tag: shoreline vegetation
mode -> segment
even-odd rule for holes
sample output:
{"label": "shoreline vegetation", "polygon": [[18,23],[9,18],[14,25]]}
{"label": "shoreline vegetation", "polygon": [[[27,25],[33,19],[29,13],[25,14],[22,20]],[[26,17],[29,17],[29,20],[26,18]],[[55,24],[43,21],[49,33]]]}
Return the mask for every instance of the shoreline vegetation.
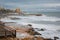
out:
{"label": "shoreline vegetation", "polygon": [[[28,24],[25,29],[25,27],[19,27],[15,26],[17,27],[13,26],[9,26],[5,25],[7,23],[0,21],[0,30],[1,28],[0,33],[0,39],[3,40],[52,40],[54,39],[48,38],[44,38],[40,36],[43,34],[41,34],[34,30],[34,29],[31,24]],[[16,10],[12,10],[3,8],[0,8],[0,18],[3,17],[10,15],[9,13],[14,13],[18,13],[18,15],[28,15],[29,17],[29,15],[42,16],[42,14],[23,14],[18,7]],[[44,31],[44,29],[41,29],[41,31]],[[59,37],[55,37],[55,39],[54,40],[56,39],[57,38]],[[14,15],[15,14],[13,14],[13,15]],[[2,31],[2,29],[3,29],[3,30]],[[6,30],[6,31],[5,32],[5,30]],[[8,32],[7,33],[7,31],[8,31]]]}
{"label": "shoreline vegetation", "polygon": [[29,16],[42,16],[42,14],[24,14],[27,12],[22,12],[20,8],[16,8],[15,10],[4,8],[0,8],[0,18],[1,16],[4,17],[10,15],[18,15]]}

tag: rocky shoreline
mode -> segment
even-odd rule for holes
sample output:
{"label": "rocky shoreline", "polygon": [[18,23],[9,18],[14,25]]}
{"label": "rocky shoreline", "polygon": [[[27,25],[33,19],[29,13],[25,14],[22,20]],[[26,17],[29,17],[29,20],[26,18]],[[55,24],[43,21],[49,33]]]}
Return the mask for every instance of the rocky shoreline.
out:
{"label": "rocky shoreline", "polygon": [[[46,29],[41,28],[41,29],[40,28],[38,29],[38,28],[33,28],[31,24],[28,24],[28,25],[21,25],[19,24],[19,25],[14,22],[11,22],[11,21],[10,22],[3,22],[3,21],[8,21],[8,20],[20,20],[20,18],[16,18],[16,17],[7,17],[7,16],[13,16],[14,15],[14,16],[16,15],[16,16],[43,16],[43,14],[25,14],[18,8],[16,10],[5,9],[5,8],[0,9],[0,19],[2,18],[2,20],[0,20],[0,40],[57,40],[58,39],[59,40],[60,39],[58,36],[55,36],[56,34],[54,34],[53,39],[52,39],[52,36],[51,35],[49,35],[49,33],[45,34],[46,32],[44,32]],[[41,32],[38,32],[38,31],[43,31],[44,33],[43,34],[45,34],[46,36],[44,37],[41,36],[42,34]],[[8,31],[8,35],[6,31]],[[6,19],[3,18],[7,17]],[[38,31],[35,31],[38,30]],[[37,29],[35,30],[35,29]],[[52,33],[51,33],[53,35]],[[1,34],[3,34],[1,35]],[[47,37],[45,38],[45,37]],[[34,26],[35,27],[35,26]],[[3,32],[2,31],[3,31]],[[48,32],[48,31],[47,31]],[[51,31],[50,31],[51,32]],[[55,32],[54,32],[55,33]],[[7,34],[7,35],[6,34]],[[44,35],[43,36],[44,36]],[[47,35],[48,35],[48,36]],[[48,36],[49,36],[49,37]],[[47,38],[48,37],[48,38]]]}
{"label": "rocky shoreline", "polygon": [[[14,22],[9,21],[11,22],[2,22],[6,20],[8,21],[9,19],[14,20],[19,20],[21,18],[13,17],[8,17],[10,16],[6,17],[6,18],[7,19],[1,18],[5,20],[0,21],[0,25],[5,25],[1,27],[4,27],[7,29],[12,28],[10,29],[16,30],[16,37],[15,38],[9,37],[6,38],[10,40],[55,40],[60,38],[56,36],[54,36],[54,39],[52,39],[52,38],[49,34],[50,37],[47,36],[46,38],[41,36],[42,34],[39,32],[35,31],[35,29],[38,29],[38,31],[43,31],[43,33],[46,29],[41,28],[43,29],[38,28],[40,29],[36,28],[34,28],[33,29],[32,24],[24,25],[20,25],[19,23],[19,25]],[[45,35],[47,35],[46,33]],[[7,27],[5,27],[5,26],[6,26]],[[44,35],[43,34],[43,36],[44,36]],[[47,39],[47,37],[48,37],[48,38]]]}
{"label": "rocky shoreline", "polygon": [[[26,25],[29,27],[25,27],[17,28],[19,27],[16,28],[12,26],[6,26],[5,23],[0,21],[0,26],[1,24],[3,28],[9,29],[10,28],[16,30],[16,35],[15,39],[11,38],[10,40],[54,40],[50,38],[44,38],[39,35],[43,35],[34,30],[34,27],[33,29],[31,24]],[[3,25],[4,25],[4,26],[3,27]],[[8,29],[8,31],[9,31],[9,30]],[[7,38],[8,38],[8,37],[7,36]]]}

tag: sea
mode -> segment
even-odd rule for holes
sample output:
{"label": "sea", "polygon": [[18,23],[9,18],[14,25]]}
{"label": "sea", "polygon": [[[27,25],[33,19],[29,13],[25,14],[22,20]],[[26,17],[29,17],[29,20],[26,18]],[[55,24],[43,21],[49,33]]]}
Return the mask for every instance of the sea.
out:
{"label": "sea", "polygon": [[[28,16],[27,15],[25,16],[21,15],[23,16],[19,15],[11,15],[0,19],[1,21],[6,22],[16,22],[18,24],[22,25],[26,25],[31,24],[32,26],[35,30],[36,31],[42,34],[41,36],[45,38],[50,38],[54,39],[54,37],[59,37],[59,39],[56,40],[60,40],[60,16],[60,12],[27,12],[24,14],[42,14],[42,16],[34,16],[36,15],[30,16],[32,15]],[[38,30],[39,29],[44,29],[44,31]],[[16,19],[10,19],[12,18],[18,18]]]}

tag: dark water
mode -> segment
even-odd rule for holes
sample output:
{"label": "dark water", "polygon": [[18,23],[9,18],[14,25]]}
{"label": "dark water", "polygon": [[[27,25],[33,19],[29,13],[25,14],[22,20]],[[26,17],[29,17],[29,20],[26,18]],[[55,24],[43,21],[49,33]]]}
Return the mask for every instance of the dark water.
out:
{"label": "dark water", "polygon": [[[30,12],[30,14],[43,14],[49,17],[53,17],[51,18],[55,17],[58,21],[58,17],[60,20],[60,12]],[[48,24],[51,24],[60,25],[60,21],[53,22],[49,21],[33,21],[36,23]]]}
{"label": "dark water", "polygon": [[42,12],[42,14],[47,14],[45,15],[51,16],[60,17],[60,12]]}
{"label": "dark water", "polygon": [[51,16],[60,17],[60,12],[28,12],[31,14],[44,14],[48,16]]}

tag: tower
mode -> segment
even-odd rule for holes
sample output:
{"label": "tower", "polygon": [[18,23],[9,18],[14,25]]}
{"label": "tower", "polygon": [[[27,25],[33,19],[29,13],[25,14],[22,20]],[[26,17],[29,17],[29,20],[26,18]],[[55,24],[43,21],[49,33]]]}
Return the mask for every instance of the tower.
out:
{"label": "tower", "polygon": [[18,8],[16,8],[15,12],[18,13],[20,13],[20,9]]}
{"label": "tower", "polygon": [[19,15],[23,15],[23,14],[20,8],[16,8],[15,12],[19,14]]}

